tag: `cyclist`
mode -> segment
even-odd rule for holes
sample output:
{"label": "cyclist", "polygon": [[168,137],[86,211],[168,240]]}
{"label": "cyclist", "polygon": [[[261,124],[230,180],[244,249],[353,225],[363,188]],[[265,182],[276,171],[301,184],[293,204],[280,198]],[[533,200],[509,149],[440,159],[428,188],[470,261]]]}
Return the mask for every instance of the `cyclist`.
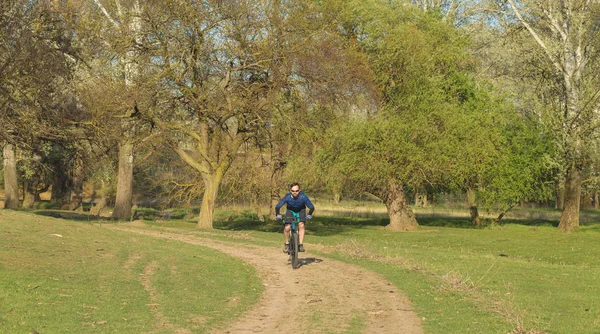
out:
{"label": "cyclist", "polygon": [[[298,183],[292,183],[290,186],[290,193],[287,193],[279,202],[275,207],[276,215],[276,219],[281,220],[282,216],[279,211],[283,205],[286,205],[286,218],[284,221],[285,225],[284,234],[284,239],[285,239],[283,252],[286,253],[289,251],[289,244],[291,225],[291,221],[295,218],[291,211],[298,212],[300,216],[299,231],[299,251],[304,252],[303,242],[305,231],[305,223],[307,219],[311,219],[315,208],[308,197],[304,193],[300,191],[300,187]],[[308,215],[306,211],[307,206],[309,210]]]}

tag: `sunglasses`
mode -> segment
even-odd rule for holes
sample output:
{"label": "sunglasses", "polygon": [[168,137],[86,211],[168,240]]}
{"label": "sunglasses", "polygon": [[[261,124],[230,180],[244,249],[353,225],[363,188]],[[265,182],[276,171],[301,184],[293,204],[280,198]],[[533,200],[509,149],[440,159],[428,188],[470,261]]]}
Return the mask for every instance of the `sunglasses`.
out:
{"label": "sunglasses", "polygon": [[300,192],[300,190],[291,190],[291,192],[296,193]]}

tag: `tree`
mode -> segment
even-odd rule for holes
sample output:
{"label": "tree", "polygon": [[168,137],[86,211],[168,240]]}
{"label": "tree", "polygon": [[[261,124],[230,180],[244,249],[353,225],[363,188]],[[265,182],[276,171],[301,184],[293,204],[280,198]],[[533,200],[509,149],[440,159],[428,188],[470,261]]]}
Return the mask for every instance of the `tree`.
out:
{"label": "tree", "polygon": [[456,115],[465,117],[462,121],[463,126],[460,130],[462,147],[446,183],[466,192],[473,226],[481,225],[479,214],[478,205],[482,205],[488,211],[499,211],[498,222],[513,207],[525,200],[545,200],[551,195],[553,170],[554,166],[551,161],[552,151],[547,133],[540,127],[538,122],[516,112],[507,99],[501,96],[491,97],[492,87],[478,88],[471,83],[462,86],[470,96],[464,105],[468,112]]}
{"label": "tree", "polygon": [[[286,113],[289,109],[289,101],[306,87],[316,83],[315,75],[327,80],[334,75],[330,71],[346,68],[343,64],[324,72],[318,60],[305,56],[321,46],[321,50],[335,50],[334,35],[322,28],[327,22],[314,3],[302,1],[237,1],[225,2],[216,0],[199,3],[184,1],[176,2],[164,7],[154,9],[148,17],[147,26],[154,28],[151,32],[156,72],[155,78],[160,94],[142,110],[150,110],[149,117],[171,136],[174,149],[185,162],[201,174],[204,188],[198,227],[212,229],[213,214],[220,184],[239,154],[243,143],[251,145],[279,130],[275,124],[278,113]],[[318,87],[321,94],[326,94],[330,89],[323,85]]]}
{"label": "tree", "polygon": [[348,127],[333,131],[325,149],[321,152],[321,162],[326,175],[331,168],[348,176],[347,188],[352,187],[360,191],[367,191],[381,198],[386,204],[390,217],[390,228],[396,230],[416,229],[417,223],[406,199],[405,188],[417,188],[426,183],[433,184],[441,182],[457,162],[461,145],[464,115],[471,111],[466,105],[461,89],[461,78],[467,74],[469,61],[465,51],[466,41],[458,31],[434,16],[397,4],[380,1],[370,1],[350,5],[351,11],[344,26],[354,31],[346,36],[361,36],[357,41],[368,57],[371,68],[375,72],[382,99],[378,114],[372,119],[356,119]]}
{"label": "tree", "polygon": [[[13,0],[4,2],[0,8],[0,105],[0,137],[8,144],[4,151],[8,158],[9,167],[5,179],[8,188],[16,192],[17,173],[12,170],[17,164],[14,154],[15,149],[25,152],[20,157],[29,157],[40,156],[40,148],[47,142],[72,140],[80,134],[69,124],[80,116],[72,106],[68,90],[74,59],[75,50],[70,44],[68,29],[47,4],[28,1]],[[41,173],[30,170],[24,179],[30,184]],[[11,195],[9,206],[14,206],[15,196]]]}
{"label": "tree", "polygon": [[14,146],[10,144],[6,144],[3,148],[4,180],[5,180],[4,184],[5,198],[4,208],[9,209],[17,209],[19,206],[19,201],[18,190],[16,160]]}
{"label": "tree", "polygon": [[598,138],[598,113],[599,102],[597,98],[599,85],[597,73],[598,55],[597,13],[599,5],[598,1],[570,0],[556,2],[520,1],[508,0],[499,4],[509,23],[515,22],[523,26],[531,37],[538,45],[541,56],[553,67],[557,85],[561,88],[553,106],[549,106],[549,111],[543,115],[543,121],[552,128],[557,148],[558,158],[564,178],[564,205],[559,226],[559,231],[570,232],[579,227],[579,215],[582,181],[584,177],[583,173],[592,154],[591,149]]}
{"label": "tree", "polygon": [[77,32],[75,36],[77,44],[83,49],[85,65],[79,68],[78,79],[84,82],[84,94],[93,95],[89,90],[98,89],[100,85],[108,88],[106,92],[114,95],[104,95],[97,102],[104,105],[111,104],[113,108],[98,113],[99,109],[87,104],[87,109],[93,112],[92,121],[88,120],[87,125],[103,126],[105,131],[116,144],[118,151],[117,189],[113,217],[119,219],[130,219],[132,205],[135,152],[141,136],[140,121],[136,116],[136,95],[141,92],[139,87],[140,77],[148,58],[143,58],[141,52],[144,48],[144,30],[142,17],[151,3],[135,0],[90,0],[88,1],[66,1],[61,5],[65,10],[76,14],[75,24]]}
{"label": "tree", "polygon": [[198,228],[212,229],[213,214],[219,187],[224,175],[229,169],[241,145],[264,125],[263,119],[268,119],[269,106],[275,90],[272,84],[281,78],[272,78],[269,70],[275,61],[273,45],[269,43],[272,32],[268,31],[265,37],[261,31],[268,28],[269,11],[258,3],[228,3],[208,1],[202,5],[185,1],[176,3],[153,12],[149,25],[155,28],[154,32],[158,62],[161,72],[159,79],[165,108],[156,109],[152,119],[168,133],[176,133],[183,137],[174,142],[174,149],[185,162],[201,173],[204,184],[204,190]]}

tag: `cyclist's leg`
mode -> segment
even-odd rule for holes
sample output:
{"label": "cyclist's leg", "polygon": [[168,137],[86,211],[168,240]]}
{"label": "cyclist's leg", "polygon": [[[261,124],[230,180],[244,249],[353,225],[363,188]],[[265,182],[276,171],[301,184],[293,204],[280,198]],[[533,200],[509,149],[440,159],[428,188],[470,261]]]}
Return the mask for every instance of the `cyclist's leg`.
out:
{"label": "cyclist's leg", "polygon": [[294,218],[294,217],[291,211],[287,210],[284,219],[285,224],[284,233],[285,243],[288,244],[289,244],[290,236],[291,225],[287,222],[291,222]]}
{"label": "cyclist's leg", "polygon": [[306,213],[306,209],[304,209],[300,211],[300,222],[298,228],[299,237],[299,241],[300,245],[303,245],[303,243],[305,232]]}
{"label": "cyclist's leg", "polygon": [[286,244],[289,244],[290,236],[291,225],[289,224],[285,224],[284,233],[284,240]]}
{"label": "cyclist's leg", "polygon": [[304,222],[300,222],[299,225],[298,234],[299,232],[299,240],[300,244],[303,244],[304,237],[305,231],[305,224]]}

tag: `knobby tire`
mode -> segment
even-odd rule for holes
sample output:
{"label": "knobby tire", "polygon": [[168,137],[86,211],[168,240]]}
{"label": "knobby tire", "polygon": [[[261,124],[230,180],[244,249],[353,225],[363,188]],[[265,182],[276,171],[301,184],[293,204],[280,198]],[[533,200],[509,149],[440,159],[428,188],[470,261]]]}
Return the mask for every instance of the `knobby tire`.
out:
{"label": "knobby tire", "polygon": [[291,247],[292,267],[293,269],[297,269],[299,266],[299,260],[298,256],[299,250],[299,236],[297,232],[292,234],[292,238],[290,246]]}

